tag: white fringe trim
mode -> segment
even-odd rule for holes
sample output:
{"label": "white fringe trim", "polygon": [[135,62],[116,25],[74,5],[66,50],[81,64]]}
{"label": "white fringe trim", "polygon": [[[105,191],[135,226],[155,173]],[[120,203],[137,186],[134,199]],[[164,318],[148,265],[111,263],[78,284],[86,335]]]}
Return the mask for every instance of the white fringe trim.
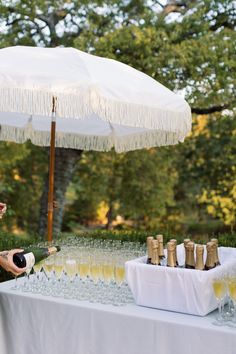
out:
{"label": "white fringe trim", "polygon": [[162,110],[161,108],[152,106],[152,107],[139,104],[132,104],[115,101],[111,101],[101,97],[97,96],[96,107],[96,114],[103,119],[114,124],[158,130],[164,132],[170,132],[181,133],[186,136],[191,130],[191,110],[188,104],[183,99],[183,111],[178,112],[166,109],[167,110]]}
{"label": "white fringe trim", "polygon": [[85,119],[89,115],[94,113],[99,116],[102,120],[117,124],[143,128],[159,130],[163,132],[172,132],[185,136],[191,131],[191,111],[189,105],[180,96],[180,107],[177,112],[170,109],[164,110],[156,106],[148,106],[146,105],[121,102],[102,97],[96,88],[92,88],[87,91],[79,90],[69,93],[37,90],[37,88],[30,90],[18,88],[0,88],[0,111],[7,112],[13,112],[30,114],[34,115],[51,116],[52,106],[52,97],[57,96],[57,117]]}
{"label": "white fringe trim", "polygon": [[29,90],[25,89],[17,88],[0,88],[0,111],[5,112],[11,112],[24,113],[30,115],[39,115],[44,116],[51,117],[52,111],[52,100],[53,96],[58,98],[57,99],[56,109],[58,117],[67,117],[83,119],[94,111],[91,110],[91,105],[89,105],[89,96],[80,91],[77,92],[76,95],[60,93],[56,93],[52,91],[44,91],[36,89]]}
{"label": "white fringe trim", "polygon": [[[184,137],[180,134],[156,131],[149,131],[151,132],[140,133],[119,137],[112,134],[108,136],[89,136],[70,134],[63,134],[59,132],[56,133],[56,147],[79,149],[84,150],[107,151],[111,150],[114,146],[115,151],[119,153],[138,149],[155,147],[169,145],[173,145],[183,141]],[[0,140],[11,141],[18,143],[23,143],[29,140],[34,144],[40,146],[50,146],[50,132],[41,132],[33,130],[31,124],[28,124],[25,129],[6,126],[2,125],[0,128]]]}
{"label": "white fringe trim", "polygon": [[155,131],[146,132],[141,134],[127,136],[120,138],[115,141],[115,151],[119,153],[146,148],[174,145],[184,141],[183,137],[175,133],[171,133]]}

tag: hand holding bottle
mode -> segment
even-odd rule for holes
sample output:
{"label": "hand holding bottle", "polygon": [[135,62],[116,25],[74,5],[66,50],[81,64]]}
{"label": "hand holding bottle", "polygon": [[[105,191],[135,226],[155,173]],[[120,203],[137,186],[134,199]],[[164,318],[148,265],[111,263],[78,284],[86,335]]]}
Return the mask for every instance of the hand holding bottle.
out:
{"label": "hand holding bottle", "polygon": [[1,203],[0,201],[0,220],[2,218],[5,213],[7,209],[7,205],[5,203]]}
{"label": "hand holding bottle", "polygon": [[21,249],[12,249],[14,250],[0,252],[0,266],[6,270],[7,271],[17,276],[25,272],[26,270],[26,268],[20,268],[15,265],[13,261],[13,258],[14,254],[24,251]]}

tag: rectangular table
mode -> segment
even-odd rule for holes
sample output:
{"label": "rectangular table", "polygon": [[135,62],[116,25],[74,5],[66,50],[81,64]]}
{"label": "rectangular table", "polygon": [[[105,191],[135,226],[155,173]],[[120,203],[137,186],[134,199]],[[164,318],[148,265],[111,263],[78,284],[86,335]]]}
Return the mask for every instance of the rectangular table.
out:
{"label": "rectangular table", "polygon": [[204,317],[200,317],[136,306],[132,304],[122,307],[117,307],[110,305],[106,305],[49,297],[16,291],[12,291],[13,281],[0,283],[0,354],[236,354],[236,329],[225,326],[219,327],[212,325],[214,313]]}

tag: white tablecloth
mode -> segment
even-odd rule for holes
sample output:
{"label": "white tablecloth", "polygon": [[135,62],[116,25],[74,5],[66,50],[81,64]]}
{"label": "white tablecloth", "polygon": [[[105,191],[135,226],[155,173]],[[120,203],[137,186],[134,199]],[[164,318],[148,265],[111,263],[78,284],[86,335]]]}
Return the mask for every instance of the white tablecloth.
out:
{"label": "white tablecloth", "polygon": [[210,314],[206,317],[200,317],[130,305],[123,307],[115,307],[111,305],[94,304],[87,302],[81,302],[74,300],[68,300],[12,291],[12,282],[0,283],[0,354],[200,354],[236,354],[236,329],[227,327],[219,327],[212,325],[214,314]]}

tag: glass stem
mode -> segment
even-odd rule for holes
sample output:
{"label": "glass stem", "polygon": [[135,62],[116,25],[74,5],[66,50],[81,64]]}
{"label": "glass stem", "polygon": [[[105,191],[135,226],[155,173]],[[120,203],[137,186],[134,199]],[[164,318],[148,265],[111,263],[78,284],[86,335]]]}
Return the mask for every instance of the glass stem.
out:
{"label": "glass stem", "polygon": [[233,322],[236,323],[236,301],[233,301]]}
{"label": "glass stem", "polygon": [[218,311],[219,320],[223,319],[222,318],[222,305],[223,301],[221,300],[219,300]]}
{"label": "glass stem", "polygon": [[18,289],[17,276],[15,276],[15,284],[14,289],[18,290],[16,289]]}

